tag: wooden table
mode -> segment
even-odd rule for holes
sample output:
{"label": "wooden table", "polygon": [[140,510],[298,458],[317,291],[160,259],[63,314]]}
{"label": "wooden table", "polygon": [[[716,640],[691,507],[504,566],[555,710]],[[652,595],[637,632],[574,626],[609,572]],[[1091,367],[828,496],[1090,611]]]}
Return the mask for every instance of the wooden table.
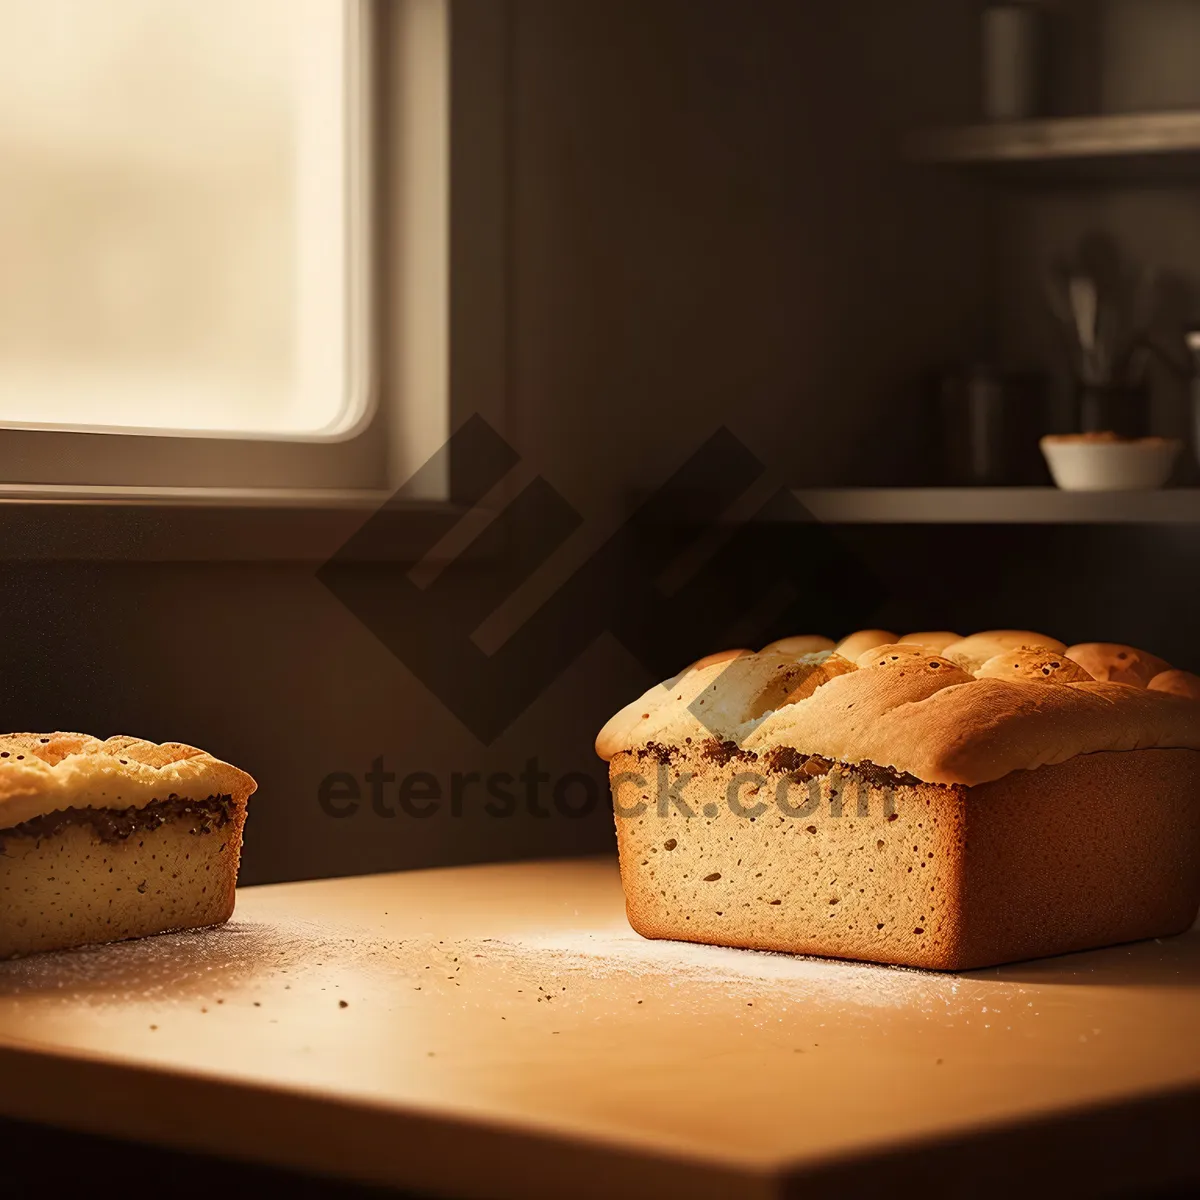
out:
{"label": "wooden table", "polygon": [[924,1187],[929,1194],[1048,1191],[1069,1181],[1075,1195],[1123,1184],[1200,1180],[1195,1134],[1200,1113],[1200,935],[955,976],[644,941],[627,928],[615,864],[591,861],[479,867],[244,889],[229,927],[0,964],[0,1115],[448,1195],[499,1197],[836,1194]]}

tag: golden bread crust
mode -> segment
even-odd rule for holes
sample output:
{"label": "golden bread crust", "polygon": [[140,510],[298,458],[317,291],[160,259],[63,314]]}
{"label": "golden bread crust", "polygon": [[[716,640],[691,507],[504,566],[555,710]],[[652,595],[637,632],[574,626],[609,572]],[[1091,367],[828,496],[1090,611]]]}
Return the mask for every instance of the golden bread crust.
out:
{"label": "golden bread crust", "polygon": [[1066,655],[1085,669],[1096,680],[1147,687],[1154,677],[1169,670],[1170,665],[1158,657],[1130,646],[1112,643],[1086,643],[1069,647]]}
{"label": "golden bread crust", "polygon": [[804,635],[781,639],[763,648],[762,653],[773,653],[799,657],[834,650],[835,644],[832,639],[817,635]]}
{"label": "golden bread crust", "polygon": [[[611,719],[597,739],[597,752],[608,761],[620,752],[653,744],[680,746],[724,738],[756,753],[782,746],[848,764],[873,763],[929,783],[970,786],[994,781],[1013,771],[1060,763],[1079,754],[1152,748],[1200,749],[1200,681],[1184,672],[1156,672],[1153,687],[1095,679],[1053,639],[1028,631],[992,631],[951,642],[942,656],[905,643],[881,644],[861,653],[856,665],[837,654],[791,660],[779,655],[749,655],[688,674],[655,689]],[[1120,663],[1162,663],[1152,655],[1132,650]]]}
{"label": "golden bread crust", "polygon": [[1038,681],[1049,680],[1060,683],[1085,682],[1092,681],[1094,677],[1066,655],[1044,650],[1016,650],[999,654],[988,660],[974,672],[976,678],[1025,679]]}
{"label": "golden bread crust", "polygon": [[1200,700],[1200,677],[1187,671],[1172,669],[1156,675],[1147,685],[1150,690],[1165,692],[1195,700]]}
{"label": "golden bread crust", "polygon": [[917,644],[936,653],[942,653],[946,647],[952,643],[962,640],[960,634],[950,631],[927,631],[907,634],[898,639],[901,644]]}
{"label": "golden bread crust", "polygon": [[784,655],[750,654],[689,670],[653,688],[615,714],[596,737],[596,752],[607,761],[622,749],[654,743],[683,745],[690,739],[701,742],[715,735],[734,737],[740,725],[784,705],[812,679],[812,691],[843,669],[852,669],[851,664],[826,666],[833,656],[827,653],[796,659]]}
{"label": "golden bread crust", "polygon": [[835,647],[836,652],[850,661],[854,661],[863,654],[880,646],[894,644],[900,641],[896,634],[885,630],[874,629],[858,631],[842,639]]}
{"label": "golden bread crust", "polygon": [[1016,650],[1047,650],[1064,654],[1067,648],[1062,642],[1043,634],[1025,630],[993,630],[975,634],[944,646],[941,653],[972,673],[996,655]]}
{"label": "golden bread crust", "polygon": [[693,663],[687,670],[694,671],[716,664],[731,661],[744,655],[752,654],[752,651],[745,649],[732,649],[707,655]]}
{"label": "golden bread crust", "polygon": [[258,786],[249,774],[195,747],[173,742],[159,744],[124,735],[102,740],[75,732],[0,734],[0,828],[9,828],[50,812],[73,808],[139,808],[172,795],[200,799],[215,795],[230,795],[241,805]]}
{"label": "golden bread crust", "polygon": [[870,667],[895,665],[905,659],[920,659],[937,653],[920,644],[900,642],[895,644],[878,646],[859,655],[854,664],[861,669]]}

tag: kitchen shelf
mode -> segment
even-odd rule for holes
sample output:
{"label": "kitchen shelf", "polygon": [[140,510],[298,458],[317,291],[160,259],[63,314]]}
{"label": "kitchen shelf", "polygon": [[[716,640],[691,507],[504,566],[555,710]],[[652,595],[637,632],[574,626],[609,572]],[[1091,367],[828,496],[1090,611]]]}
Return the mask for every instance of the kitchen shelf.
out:
{"label": "kitchen shelf", "polygon": [[1200,1183],[1195,1127],[1200,1117],[1200,933],[952,976],[645,940],[629,929],[616,859],[475,867],[241,889],[230,926],[0,964],[0,1116],[415,1192],[509,1200],[660,1198],[783,1200],[788,1197],[976,1193],[1089,1196]]}
{"label": "kitchen shelf", "polygon": [[1140,174],[1151,171],[1200,175],[1200,110],[1073,117],[972,125],[919,131],[909,136],[905,148],[908,157],[918,162],[969,167],[1025,167],[1069,173],[1077,170],[1122,172],[1131,169]]}
{"label": "kitchen shelf", "polygon": [[957,488],[862,488],[799,490],[792,494],[817,521],[834,524],[892,523],[897,524],[1200,524],[1200,489],[1172,489],[1138,492],[1069,492],[1051,488]]}

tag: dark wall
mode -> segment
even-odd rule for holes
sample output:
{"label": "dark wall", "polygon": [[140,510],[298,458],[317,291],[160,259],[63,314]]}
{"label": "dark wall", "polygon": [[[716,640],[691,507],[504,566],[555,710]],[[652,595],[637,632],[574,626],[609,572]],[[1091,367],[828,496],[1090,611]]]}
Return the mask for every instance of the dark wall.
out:
{"label": "dark wall", "polygon": [[[489,748],[482,745],[317,581],[310,566],[9,564],[3,573],[0,606],[8,648],[0,692],[0,727],[27,730],[74,729],[105,736],[120,732],[196,744],[249,770],[260,781],[248,828],[243,881],[251,882],[519,857],[604,851],[610,847],[612,817],[603,788],[604,772],[590,745],[601,722],[642,685],[634,669],[604,662],[605,648],[599,645]],[[538,816],[529,811],[520,782],[511,788],[521,802],[511,816],[489,817],[484,783],[465,786],[461,816],[452,815],[450,799],[453,773],[520,774],[532,757],[552,780],[538,786]],[[384,790],[391,817],[375,815],[363,777],[380,755],[386,772],[432,774],[445,797],[439,811],[426,818],[408,816],[396,804],[399,779]],[[332,772],[358,776],[363,802],[354,816],[331,818],[318,803],[321,781]],[[555,809],[552,782],[574,771],[594,776],[592,810],[577,818]],[[588,789],[578,780],[561,798],[567,812],[587,807]]]}
{"label": "dark wall", "polygon": [[918,411],[930,373],[975,345],[985,333],[988,293],[982,200],[966,183],[900,163],[899,136],[915,124],[966,118],[976,97],[975,10],[954,0],[843,5],[774,0],[614,0],[604,3],[522,0],[514,6],[512,426],[523,451],[551,469],[576,503],[601,512],[622,490],[652,485],[709,431],[723,422],[794,485],[911,479],[922,440]]}
{"label": "dark wall", "polygon": [[[996,349],[1009,361],[1051,372],[1061,402],[1072,388],[1061,334],[1048,309],[1047,280],[1051,263],[1075,261],[1098,246],[1123,276],[1117,300],[1128,301],[1140,270],[1154,271],[1158,282],[1150,289],[1144,313],[1160,343],[1169,347],[1177,360],[1184,360],[1181,334],[1185,325],[1200,324],[1200,194],[1194,173],[1169,172],[1144,162],[1102,173],[1042,177],[1032,186],[996,187],[987,234],[996,251]],[[1055,114],[1122,113],[1194,108],[1200,104],[1200,7],[1191,0],[1047,0],[1052,19],[1052,109]],[[1156,361],[1148,372],[1155,433],[1182,438],[1189,446],[1194,440],[1186,378]],[[1200,470],[1190,455],[1176,478],[1194,485]]]}
{"label": "dark wall", "polygon": [[[510,858],[604,852],[612,848],[612,817],[591,740],[608,715],[650,683],[649,677],[610,636],[603,636],[489,747],[482,744],[328,592],[308,565],[8,564],[0,577],[0,615],[7,638],[0,688],[0,726],[9,729],[69,729],[192,742],[248,769],[260,781],[248,828],[243,881],[253,882]],[[767,634],[819,630],[838,637],[856,623],[894,629],[1032,627],[1069,641],[1110,638],[1145,646],[1179,665],[1200,670],[1200,641],[1191,612],[1200,537],[1193,529],[1066,526],[860,526],[833,531],[840,552],[864,564],[877,584],[868,595],[849,594],[848,572],[812,574],[819,594],[796,602],[791,620]],[[510,816],[489,816],[486,777],[500,773],[519,776],[533,758],[544,775],[532,810],[520,781],[509,781],[517,802]],[[428,772],[442,791],[441,808],[429,817],[408,816],[396,802],[400,778]],[[362,799],[354,816],[332,817],[318,801],[323,779],[345,771],[358,778]],[[763,530],[763,544],[800,562],[813,559],[814,531],[798,526]],[[364,776],[378,756],[399,778],[384,789],[386,816],[374,813]],[[453,774],[481,774],[463,793],[461,815],[452,813]],[[554,783],[575,772],[592,776],[592,790],[576,779],[554,804]]]}
{"label": "dark wall", "polygon": [[[517,599],[509,624],[555,587],[624,510],[630,493],[655,486],[719,425],[727,424],[769,467],[776,485],[905,480],[927,455],[916,413],[928,374],[985,339],[992,311],[987,196],[957,180],[898,165],[895,140],[910,124],[967,117],[975,98],[974,7],[955,0],[871,1],[850,6],[775,0],[518,0],[512,5],[506,431],[529,473],[543,475],[585,519],[580,532]],[[195,743],[250,770],[260,781],[247,836],[244,882],[611,849],[611,817],[591,739],[607,716],[653,680],[610,636],[601,636],[489,747],[478,740],[320,584],[311,564],[17,561],[0,569],[0,614],[7,636],[0,695],[0,727],[123,733]],[[838,535],[884,578],[878,593],[856,598],[839,626],[839,588],[803,527],[771,531],[771,553],[797,556],[822,598],[823,632],[838,636],[856,622],[971,628],[1030,625],[1068,639],[1120,636],[1196,669],[1200,658],[1188,621],[1190,535],[1137,530],[913,529],[883,526]],[[580,771],[594,778],[596,803],[583,817],[558,813],[543,782],[536,816],[522,799],[512,817],[488,816],[479,784],[467,786],[460,815],[376,815],[367,794],[354,816],[330,817],[318,803],[322,780],[336,771],[362,778],[377,757],[398,776],[427,771],[448,798],[455,773],[520,774],[532,757],[552,780]],[[587,799],[578,779],[564,807]],[[9,505],[0,521],[26,519]]]}
{"label": "dark wall", "polygon": [[[531,594],[550,592],[637,488],[654,486],[721,423],[728,423],[785,478],[833,477],[854,456],[886,474],[894,463],[873,434],[879,423],[900,428],[912,380],[970,331],[982,298],[975,217],[940,189],[894,165],[894,137],[911,121],[959,111],[970,91],[971,64],[953,49],[968,30],[965,7],[947,0],[840,6],[733,0],[518,0],[510,6],[508,435],[531,473],[541,474],[586,518],[585,527]],[[311,565],[113,563],[7,564],[0,599],[10,645],[1,694],[4,727],[119,732],[196,743],[250,770],[261,780],[246,844],[246,882],[516,856],[596,851],[612,846],[611,820],[591,739],[606,716],[652,681],[625,651],[604,636],[492,745],[485,747],[315,579]],[[588,816],[486,815],[478,784],[466,790],[462,816],[377,816],[365,801],[354,817],[330,818],[317,801],[322,779],[334,771],[362,776],[381,755],[385,771],[431,773],[448,793],[453,773],[520,773],[532,757],[548,775],[590,772],[598,799]],[[453,347],[460,368],[476,350],[468,340]],[[570,806],[587,796],[577,780]],[[921,249],[937,229],[938,249]]]}

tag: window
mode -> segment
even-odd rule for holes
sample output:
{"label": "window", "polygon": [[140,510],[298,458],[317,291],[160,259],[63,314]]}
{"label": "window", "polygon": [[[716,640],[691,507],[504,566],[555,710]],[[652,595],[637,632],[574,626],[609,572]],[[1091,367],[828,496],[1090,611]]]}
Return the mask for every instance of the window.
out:
{"label": "window", "polygon": [[[0,457],[6,484],[375,487],[388,483],[386,461],[407,428],[444,429],[445,417],[380,411],[371,343],[374,258],[371,65],[372,5],[356,0],[0,0],[0,406]],[[386,67],[395,75],[419,60],[429,85],[423,97],[409,84],[389,88],[415,110],[393,125],[422,127],[426,152],[421,163],[399,162],[417,211],[438,213],[443,161],[426,150],[443,134],[445,70],[444,0],[397,0]],[[421,228],[422,255],[389,246],[388,270],[401,253],[444,273],[437,219]],[[413,402],[444,410],[446,398],[435,384]],[[392,232],[393,244],[414,231],[405,217]],[[439,286],[423,288],[437,305]]]}
{"label": "window", "polygon": [[2,0],[0,53],[0,263],[0,417],[7,425],[309,436],[337,435],[363,419],[367,399],[346,319],[362,264],[352,261],[347,181],[352,125],[347,78],[362,62],[346,5],[317,0]]}

